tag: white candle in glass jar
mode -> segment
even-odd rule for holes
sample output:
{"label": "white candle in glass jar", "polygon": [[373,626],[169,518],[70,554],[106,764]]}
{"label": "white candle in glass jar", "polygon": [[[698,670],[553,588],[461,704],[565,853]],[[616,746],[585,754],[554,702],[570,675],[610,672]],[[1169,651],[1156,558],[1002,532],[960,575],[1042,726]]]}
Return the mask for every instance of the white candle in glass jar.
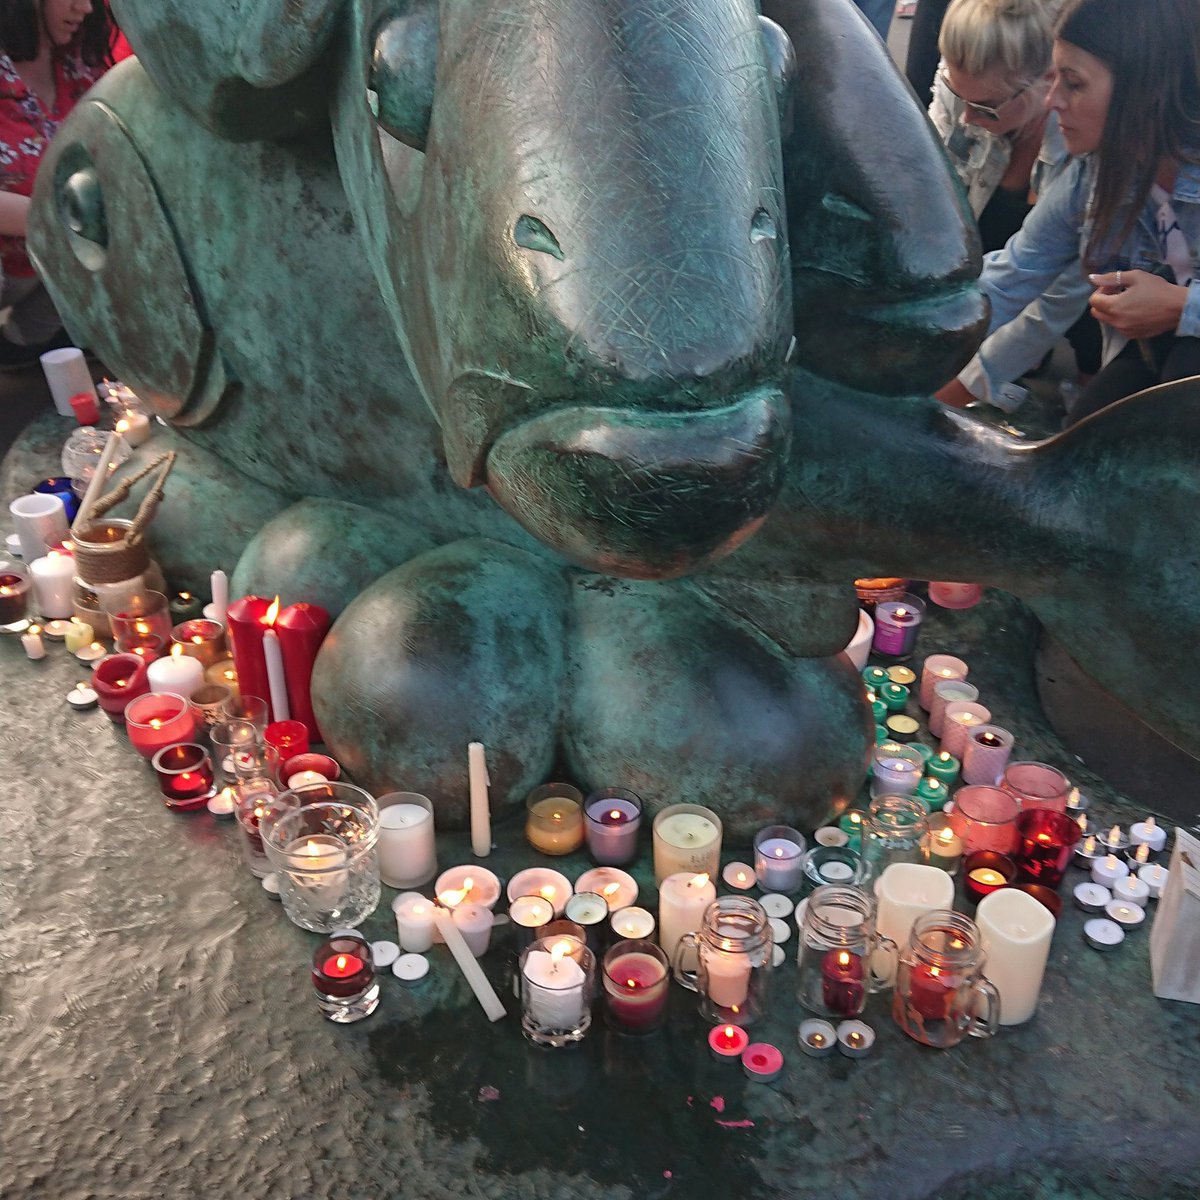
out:
{"label": "white candle in glass jar", "polygon": [[693,804],[681,804],[667,807],[660,812],[653,822],[653,850],[656,882],[661,886],[668,876],[681,873],[704,874],[714,878],[719,872],[722,828],[720,818],[712,810]]}
{"label": "white candle in glass jar", "polygon": [[381,880],[390,887],[413,888],[429,882],[437,872],[433,807],[428,799],[415,793],[399,793],[379,799],[379,832],[377,846]]}
{"label": "white candle in glass jar", "polygon": [[531,949],[526,955],[522,966],[530,1017],[539,1030],[562,1031],[576,1029],[583,1019],[586,973],[565,949],[570,943],[556,942],[549,950]]}
{"label": "white candle in glass jar", "polygon": [[659,889],[659,944],[673,962],[679,940],[686,934],[700,929],[706,909],[716,898],[716,888],[706,874],[694,875],[686,872],[672,875],[665,879]]}
{"label": "white candle in glass jar", "polygon": [[347,861],[346,848],[335,836],[324,834],[303,835],[289,843],[285,851],[287,867],[283,868],[289,881],[300,890],[307,902],[323,910],[332,910],[342,902],[349,882],[349,872],[344,867]]}
{"label": "white candle in glass jar", "polygon": [[[706,943],[700,949],[707,997],[713,1005],[726,1009],[738,1008],[744,1004],[748,995],[751,972],[750,956],[743,951],[744,942],[739,937],[720,938],[717,948]],[[718,929],[719,936],[724,931]]]}
{"label": "white candle in glass jar", "polygon": [[986,955],[986,976],[1000,994],[1000,1025],[1015,1025],[1025,1023],[1034,1015],[1039,999],[1045,967],[1055,926],[1055,918],[1045,906],[1028,894],[1013,888],[1002,888],[983,897],[978,906],[975,919],[980,931],[981,945]]}

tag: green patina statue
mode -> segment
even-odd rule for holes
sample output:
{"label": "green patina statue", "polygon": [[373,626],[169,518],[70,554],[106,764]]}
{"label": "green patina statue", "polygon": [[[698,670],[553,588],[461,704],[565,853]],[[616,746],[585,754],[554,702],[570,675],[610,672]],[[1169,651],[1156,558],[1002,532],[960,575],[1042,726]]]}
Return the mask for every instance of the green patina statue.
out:
{"label": "green patina statue", "polygon": [[1098,677],[1183,746],[1197,746],[1197,705],[1168,684],[1200,670],[1194,606],[1200,391],[1188,384],[1156,389],[1045,443],[1025,444],[927,398],[971,353],[986,322],[973,229],[933,134],[877,38],[842,0],[261,0],[253,5],[118,0],[113,5],[140,59],[114,70],[70,118],[44,160],[29,241],[72,332],[157,406],[182,453],[158,525],[158,555],[173,576],[194,586],[239,555],[233,590],[317,601],[339,616],[314,674],[315,703],[326,742],[365,786],[426,791],[447,826],[466,820],[466,742],[488,745],[495,805],[509,810],[558,763],[585,785],[628,784],[656,805],[683,798],[715,801],[739,841],[771,817],[811,824],[858,792],[872,726],[856,673],[838,653],[856,627],[852,578],[863,573],[976,579],[1017,592]]}

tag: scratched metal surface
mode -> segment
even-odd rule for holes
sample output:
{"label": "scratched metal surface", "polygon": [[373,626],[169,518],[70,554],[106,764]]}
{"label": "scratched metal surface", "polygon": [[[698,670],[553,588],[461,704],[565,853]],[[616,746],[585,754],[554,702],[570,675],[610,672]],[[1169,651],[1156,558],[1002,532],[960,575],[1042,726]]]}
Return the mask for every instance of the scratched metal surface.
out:
{"label": "scratched metal surface", "polygon": [[[1200,1008],[1156,1001],[1150,993],[1146,934],[1136,933],[1112,956],[1089,951],[1080,938],[1082,915],[1068,907],[1055,938],[1042,1007],[1032,1024],[947,1052],[928,1051],[903,1038],[876,997],[867,1013],[880,1035],[873,1058],[806,1060],[796,1051],[791,962],[777,973],[775,1013],[762,1034],[784,1048],[788,1070],[774,1086],[752,1085],[699,1050],[704,1031],[687,997],[676,990],[669,1029],[644,1043],[596,1029],[579,1051],[537,1052],[522,1042],[515,1013],[489,1027],[441,948],[426,985],[410,991],[388,978],[378,1014],[354,1027],[338,1028],[318,1018],[306,970],[315,937],[292,927],[241,865],[233,826],[162,809],[148,769],[98,711],[77,715],[61,699],[80,671],[57,646],[40,665],[26,662],[16,638],[0,643],[0,852],[3,911],[0,1193],[7,1198],[322,1197],[413,1200],[700,1196],[952,1198],[1194,1198],[1200,1174],[1200,1140],[1195,1137],[1200,1074]],[[1035,716],[1027,658],[1029,629],[1018,609],[994,599],[973,614],[934,614],[945,644],[964,649],[997,711],[1010,714],[1022,745],[1054,759],[1063,753]],[[498,829],[494,867],[502,876],[532,860],[512,822]],[[1122,815],[1121,798],[1080,770],[1104,819]],[[439,839],[442,865],[467,859],[464,839]],[[493,980],[506,987],[507,955],[497,950],[484,961]],[[389,931],[386,904],[365,929],[374,938]],[[576,856],[564,868],[573,878],[585,864]],[[649,894],[650,864],[635,871]]]}

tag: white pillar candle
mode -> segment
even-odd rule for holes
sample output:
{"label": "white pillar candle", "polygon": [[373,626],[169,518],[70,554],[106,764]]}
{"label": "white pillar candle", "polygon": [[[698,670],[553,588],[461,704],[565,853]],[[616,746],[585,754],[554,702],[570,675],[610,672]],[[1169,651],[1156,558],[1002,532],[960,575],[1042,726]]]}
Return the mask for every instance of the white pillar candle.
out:
{"label": "white pillar candle", "polygon": [[379,833],[377,847],[381,880],[390,887],[413,888],[429,882],[437,872],[433,805],[427,798],[414,793],[398,793],[379,798]]}
{"label": "white pillar candle", "polygon": [[73,556],[51,552],[44,557],[36,559],[29,564],[38,611],[45,619],[70,618],[74,612],[73,594],[75,569]]}
{"label": "white pillar candle", "polygon": [[490,1021],[500,1020],[505,1014],[505,1008],[481,969],[447,911],[435,906],[434,918],[435,924],[477,1000]]}
{"label": "white pillar candle", "polygon": [[681,873],[692,875],[703,873],[715,879],[719,871],[722,829],[720,818],[712,810],[693,804],[680,804],[667,807],[658,814],[653,823],[653,851],[656,883],[661,886],[668,876]]}
{"label": "white pillar candle", "polygon": [[200,661],[184,654],[182,645],[176,644],[170,654],[151,662],[147,668],[147,677],[151,691],[155,693],[173,693],[188,699],[204,684],[204,669]]}
{"label": "white pillar candle", "polygon": [[22,645],[28,659],[35,661],[44,659],[46,652],[39,625],[30,625],[21,636]]}
{"label": "white pillar candle", "polygon": [[485,748],[481,742],[471,742],[468,746],[469,793],[472,852],[478,857],[487,857],[491,851],[491,834],[489,788],[490,781],[486,765]]}
{"label": "white pillar candle", "polygon": [[493,913],[481,904],[464,903],[452,908],[452,921],[475,958],[482,957],[488,951],[493,925]]}
{"label": "white pillar candle", "polygon": [[930,655],[924,660],[919,688],[919,703],[921,708],[927,712],[932,709],[934,698],[934,686],[940,681],[961,681],[967,678],[969,671],[968,665],[962,660],[950,655]]}
{"label": "white pillar candle", "polygon": [[550,950],[531,950],[526,954],[522,969],[529,1002],[529,1017],[538,1028],[549,1031],[570,1030],[577,1028],[582,1021],[585,1002],[586,972],[563,949],[568,943],[553,944]]}
{"label": "white pillar candle", "polygon": [[716,888],[706,874],[694,875],[686,872],[672,875],[665,879],[659,889],[659,943],[673,963],[679,940],[686,934],[697,931],[701,927],[705,911],[716,897]]}
{"label": "white pillar candle", "polygon": [[19,497],[12,501],[9,507],[16,535],[20,544],[22,557],[28,564],[47,555],[48,550],[68,536],[69,528],[62,499],[58,495],[31,493]]}
{"label": "white pillar candle", "polygon": [[1025,1023],[1034,1015],[1039,999],[1045,967],[1055,927],[1055,918],[1045,906],[1028,894],[1012,888],[1004,888],[984,896],[978,906],[975,919],[980,930],[982,947],[987,956],[983,972],[1000,993],[1000,1025],[1015,1025]]}
{"label": "white pillar candle", "polygon": [[211,603],[205,606],[203,611],[205,618],[225,624],[229,597],[227,573],[219,569],[212,572],[210,579]]}
{"label": "white pillar candle", "polygon": [[[951,875],[937,867],[911,863],[894,863],[888,866],[879,880],[877,891],[878,907],[875,927],[881,935],[891,938],[902,952],[907,945],[912,926],[917,918],[927,912],[953,908],[954,884]],[[874,961],[877,971],[891,983],[895,977],[894,961],[885,955],[876,954]]]}
{"label": "white pillar candle", "polygon": [[1156,900],[1160,898],[1169,877],[1169,871],[1158,864],[1144,866],[1139,869],[1138,876],[1147,886],[1149,890],[1149,897]]}
{"label": "white pillar candle", "polygon": [[423,953],[432,946],[434,935],[434,902],[419,894],[397,897],[394,907],[399,944],[408,952]]}
{"label": "white pillar candle", "polygon": [[128,408],[114,424],[114,429],[123,436],[130,446],[135,448],[147,441],[151,433],[151,425],[148,415]]}
{"label": "white pillar candle", "polygon": [[1130,828],[1130,840],[1133,845],[1147,845],[1152,852],[1159,853],[1165,848],[1166,830],[1157,824],[1153,816],[1147,816],[1143,821],[1132,824]]}
{"label": "white pillar candle", "polygon": [[269,698],[274,722],[290,720],[290,708],[287,694],[286,681],[281,647],[277,632],[272,628],[268,628],[264,631],[262,643],[270,694]]}
{"label": "white pillar candle", "polygon": [[73,417],[73,411],[70,406],[70,397],[86,392],[98,400],[93,381],[82,350],[75,347],[62,347],[46,351],[40,357],[41,366],[57,412],[62,416]]}

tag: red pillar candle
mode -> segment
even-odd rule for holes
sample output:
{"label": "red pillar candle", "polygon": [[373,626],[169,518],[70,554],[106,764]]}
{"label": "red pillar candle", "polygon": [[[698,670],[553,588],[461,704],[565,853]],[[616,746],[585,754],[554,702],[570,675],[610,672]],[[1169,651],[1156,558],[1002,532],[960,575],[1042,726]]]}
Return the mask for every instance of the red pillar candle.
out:
{"label": "red pillar candle", "polygon": [[130,744],[145,758],[152,758],[158,750],[177,743],[192,742],[197,730],[197,715],[186,698],[170,693],[149,693],[137,698],[128,705],[125,715]]}
{"label": "red pillar candle", "polygon": [[147,665],[141,657],[131,654],[115,654],[102,659],[92,671],[91,685],[97,694],[101,708],[114,723],[124,723],[126,707],[132,700],[149,693],[149,684],[147,676]]}
{"label": "red pillar candle", "polygon": [[918,963],[912,967],[908,983],[907,1002],[926,1021],[951,1020],[953,1016],[957,992],[962,981],[960,976],[941,967]]}
{"label": "red pillar candle", "polygon": [[316,656],[331,624],[330,614],[320,606],[303,602],[290,605],[279,613],[273,625],[279,637],[283,660],[291,719],[304,722],[312,741],[321,740],[311,702],[311,676]]}
{"label": "red pillar candle", "polygon": [[857,954],[845,949],[831,949],[823,955],[821,965],[822,989],[822,999],[825,1006],[830,1012],[843,1016],[855,1016],[862,1012],[865,1004],[865,988],[863,962]]}
{"label": "red pillar candle", "polygon": [[237,674],[239,691],[242,696],[253,696],[269,701],[269,687],[262,643],[264,632],[272,624],[267,614],[272,602],[263,597],[245,596],[229,605],[226,615],[226,628]]}

